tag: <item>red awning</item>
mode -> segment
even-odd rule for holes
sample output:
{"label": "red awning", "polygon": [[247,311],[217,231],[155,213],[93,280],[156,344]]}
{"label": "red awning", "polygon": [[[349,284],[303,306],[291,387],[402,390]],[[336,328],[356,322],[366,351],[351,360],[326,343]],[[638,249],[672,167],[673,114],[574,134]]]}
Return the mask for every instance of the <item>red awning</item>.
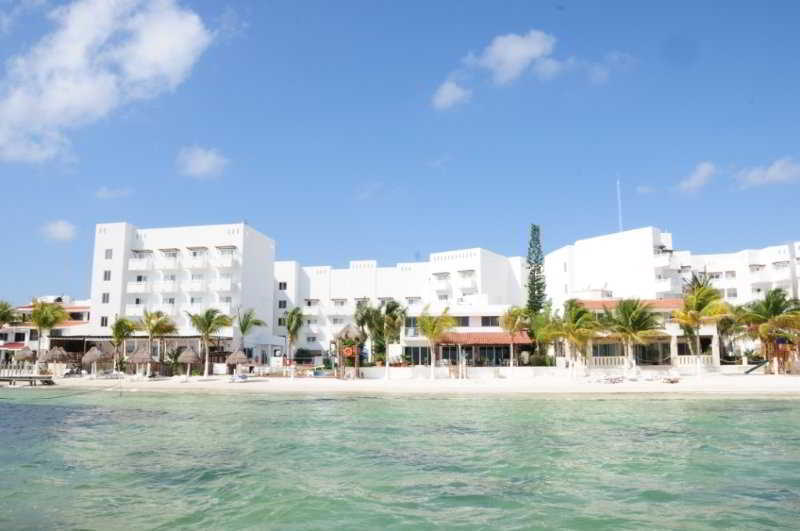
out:
{"label": "red awning", "polygon": [[[443,344],[479,345],[507,345],[511,343],[511,335],[505,332],[475,332],[463,333],[452,332],[444,334],[440,343]],[[514,344],[531,344],[531,340],[526,332],[518,332],[514,337]]]}
{"label": "red awning", "polygon": [[7,343],[2,345],[0,345],[0,350],[20,350],[24,348],[25,347],[25,343],[21,342],[15,342],[11,343]]}

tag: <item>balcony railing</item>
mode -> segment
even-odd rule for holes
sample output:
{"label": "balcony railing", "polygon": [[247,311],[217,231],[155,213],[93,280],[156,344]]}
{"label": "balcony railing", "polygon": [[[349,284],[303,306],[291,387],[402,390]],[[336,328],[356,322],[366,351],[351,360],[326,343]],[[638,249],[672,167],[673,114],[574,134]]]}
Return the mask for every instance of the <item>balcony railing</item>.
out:
{"label": "balcony railing", "polygon": [[148,270],[152,268],[152,260],[149,258],[131,258],[128,263],[128,270],[135,271]]}
{"label": "balcony railing", "polygon": [[127,287],[127,293],[146,293],[150,291],[151,287],[150,283],[146,282],[128,282]]}
{"label": "balcony railing", "polygon": [[184,259],[183,264],[188,268],[193,269],[197,269],[206,268],[208,264],[208,261],[206,257],[191,257]]}
{"label": "balcony railing", "polygon": [[217,303],[213,303],[210,307],[217,309],[222,313],[226,315],[231,315],[232,305],[231,303],[219,302]]}
{"label": "balcony railing", "polygon": [[169,316],[173,316],[177,315],[178,311],[177,305],[173,304],[162,304],[155,307],[153,311],[159,311]]}
{"label": "balcony railing", "polygon": [[175,293],[178,289],[178,283],[175,281],[162,281],[154,284],[154,290],[161,293]]}
{"label": "balcony railing", "polygon": [[221,255],[214,258],[213,263],[214,267],[227,268],[234,267],[237,263],[236,256],[232,255]]}
{"label": "balcony railing", "polygon": [[131,304],[125,306],[125,312],[126,316],[133,317],[140,317],[144,315],[145,305],[129,305]]}
{"label": "balcony railing", "polygon": [[433,282],[434,289],[438,292],[445,292],[450,291],[451,285],[449,279],[435,279]]}
{"label": "balcony railing", "polygon": [[156,262],[159,269],[170,270],[180,269],[180,262],[177,257],[167,258],[169,257],[165,257],[160,259]]}
{"label": "balcony railing", "polygon": [[233,279],[216,279],[211,282],[210,286],[211,290],[217,291],[221,291],[225,292],[232,291],[236,289],[236,283],[231,280]]}
{"label": "balcony railing", "polygon": [[199,292],[206,291],[207,285],[205,280],[190,280],[183,283],[183,290],[191,292]]}
{"label": "balcony railing", "polygon": [[416,327],[405,327],[404,332],[405,337],[419,337],[419,329]]}
{"label": "balcony railing", "polygon": [[477,290],[477,283],[475,278],[471,277],[466,277],[458,279],[458,286],[461,291],[465,293],[473,292]]}

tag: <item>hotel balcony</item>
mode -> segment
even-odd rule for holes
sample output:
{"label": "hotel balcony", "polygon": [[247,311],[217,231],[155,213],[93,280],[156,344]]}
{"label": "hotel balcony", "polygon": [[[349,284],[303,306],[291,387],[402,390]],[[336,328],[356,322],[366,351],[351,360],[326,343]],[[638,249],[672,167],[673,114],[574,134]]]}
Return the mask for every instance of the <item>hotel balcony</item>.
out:
{"label": "hotel balcony", "polygon": [[683,285],[682,280],[677,277],[667,277],[669,278],[656,279],[655,284],[655,289],[656,293],[675,294],[682,292]]}
{"label": "hotel balcony", "polygon": [[238,264],[236,256],[232,255],[221,255],[214,258],[213,263],[214,266],[220,268],[230,268],[234,267]]}
{"label": "hotel balcony", "polygon": [[129,317],[142,317],[146,308],[145,305],[140,304],[138,305],[132,304],[128,304],[125,308],[125,315]]}
{"label": "hotel balcony", "polygon": [[193,269],[203,269],[208,266],[208,262],[207,257],[190,257],[183,260],[183,264],[186,268]]}
{"label": "hotel balcony", "polygon": [[419,328],[415,327],[405,327],[404,330],[404,337],[420,337]]}
{"label": "hotel balcony", "polygon": [[127,293],[146,293],[150,292],[151,288],[151,284],[147,282],[127,282]]}
{"label": "hotel balcony", "polygon": [[173,293],[177,291],[179,286],[177,282],[173,281],[162,281],[154,284],[154,291],[161,293]]}
{"label": "hotel balcony", "polygon": [[766,269],[764,269],[757,271],[751,271],[748,276],[748,279],[751,284],[767,284],[772,282],[773,278],[772,273]]}
{"label": "hotel balcony", "polygon": [[673,259],[673,255],[670,253],[662,253],[654,255],[654,268],[668,268],[677,269],[672,265]]}
{"label": "hotel balcony", "polygon": [[176,257],[171,258],[160,258],[156,263],[158,268],[164,270],[176,270],[180,268],[180,260]]}
{"label": "hotel balcony", "polygon": [[322,308],[318,305],[314,305],[316,306],[303,306],[302,309],[302,313],[303,315],[314,316],[319,316],[321,313],[320,309]]}
{"label": "hotel balcony", "polygon": [[204,292],[207,288],[207,284],[205,280],[191,280],[183,283],[183,289],[188,292]]}
{"label": "hotel balcony", "polygon": [[213,291],[228,292],[237,290],[237,283],[229,279],[216,279],[210,282],[210,289]]}
{"label": "hotel balcony", "polygon": [[472,293],[477,291],[477,280],[473,277],[466,277],[458,279],[458,288],[464,293]]}
{"label": "hotel balcony", "polygon": [[351,304],[337,305],[333,304],[324,306],[323,311],[325,315],[334,316],[349,316],[353,315],[355,310],[355,306]]}
{"label": "hotel balcony", "polygon": [[451,288],[450,280],[442,278],[440,279],[434,279],[433,284],[435,291],[440,292],[449,292]]}
{"label": "hotel balcony", "polygon": [[139,271],[150,270],[152,267],[152,260],[149,258],[131,258],[128,262],[128,269],[131,271]]}

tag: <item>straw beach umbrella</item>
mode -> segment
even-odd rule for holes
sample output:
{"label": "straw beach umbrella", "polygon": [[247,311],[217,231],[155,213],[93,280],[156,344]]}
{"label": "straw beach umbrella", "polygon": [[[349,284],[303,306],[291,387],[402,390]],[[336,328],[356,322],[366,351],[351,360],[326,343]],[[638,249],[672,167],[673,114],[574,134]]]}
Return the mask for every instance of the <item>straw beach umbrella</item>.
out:
{"label": "straw beach umbrella", "polygon": [[129,362],[135,364],[137,368],[137,374],[139,373],[139,364],[147,364],[148,369],[147,373],[149,377],[149,366],[152,359],[151,354],[149,350],[146,346],[141,346],[130,356]]}
{"label": "straw beach umbrella", "polygon": [[91,364],[92,368],[92,374],[96,376],[96,365],[97,361],[105,358],[106,354],[96,346],[93,346],[86,352],[82,358],[82,363],[85,365]]}
{"label": "straw beach umbrella", "polygon": [[[232,365],[237,366],[243,364],[247,364],[251,362],[244,353],[243,351],[237,349],[237,351],[228,356],[226,360],[226,365]],[[235,366],[234,374],[237,372]]]}
{"label": "straw beach umbrella", "polygon": [[15,361],[33,361],[34,357],[33,351],[29,347],[24,347],[24,348],[16,352],[14,356]]}
{"label": "straw beach umbrella", "polygon": [[178,357],[178,362],[187,364],[186,377],[187,381],[189,377],[191,372],[191,363],[198,363],[201,361],[196,351],[193,348],[189,347],[184,350],[181,353]]}
{"label": "straw beach umbrella", "polygon": [[[339,360],[339,367],[340,377],[344,377],[345,374],[343,348],[343,342],[354,342],[356,346],[352,349],[353,353],[346,356],[348,357],[352,355],[359,356],[359,350],[358,343],[364,340],[363,333],[358,327],[351,323],[342,328],[334,337],[337,345],[337,353]],[[358,378],[358,364],[355,362],[356,370],[356,378]]]}

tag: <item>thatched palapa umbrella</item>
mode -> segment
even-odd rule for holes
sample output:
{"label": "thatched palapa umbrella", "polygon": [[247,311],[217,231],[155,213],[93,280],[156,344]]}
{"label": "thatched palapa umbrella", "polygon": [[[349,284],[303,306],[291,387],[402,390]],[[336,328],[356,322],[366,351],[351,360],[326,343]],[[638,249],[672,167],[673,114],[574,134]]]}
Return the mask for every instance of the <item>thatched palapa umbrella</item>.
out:
{"label": "thatched palapa umbrella", "polygon": [[152,356],[149,350],[146,346],[140,346],[131,356],[128,361],[136,365],[138,374],[140,364],[147,364],[147,374],[149,377],[149,370],[150,364],[152,360]]}
{"label": "thatched palapa umbrella", "polygon": [[186,379],[188,380],[191,370],[191,363],[200,363],[200,358],[196,351],[192,348],[188,347],[180,353],[177,360],[179,363],[183,363],[187,364]]}
{"label": "thatched palapa umbrella", "polygon": [[[358,343],[363,340],[363,336],[362,331],[358,327],[351,323],[342,328],[334,337],[337,345],[337,356],[339,359],[339,365],[340,377],[344,377],[344,363],[342,343],[345,341],[352,341],[357,344],[353,350],[357,361],[359,356],[358,347]],[[358,378],[358,362],[354,363],[356,370],[356,378]]]}
{"label": "thatched palapa umbrella", "polygon": [[33,361],[34,357],[34,352],[27,347],[25,347],[15,353],[14,357],[15,361]]}
{"label": "thatched palapa umbrella", "polygon": [[235,365],[234,374],[236,374],[236,368],[240,365],[245,364],[249,364],[250,361],[242,350],[237,350],[237,351],[228,356],[226,360],[226,365]]}
{"label": "thatched palapa umbrella", "polygon": [[86,352],[82,358],[82,362],[84,365],[91,364],[92,368],[92,374],[96,375],[96,365],[97,361],[107,358],[107,354],[97,347],[93,346]]}

